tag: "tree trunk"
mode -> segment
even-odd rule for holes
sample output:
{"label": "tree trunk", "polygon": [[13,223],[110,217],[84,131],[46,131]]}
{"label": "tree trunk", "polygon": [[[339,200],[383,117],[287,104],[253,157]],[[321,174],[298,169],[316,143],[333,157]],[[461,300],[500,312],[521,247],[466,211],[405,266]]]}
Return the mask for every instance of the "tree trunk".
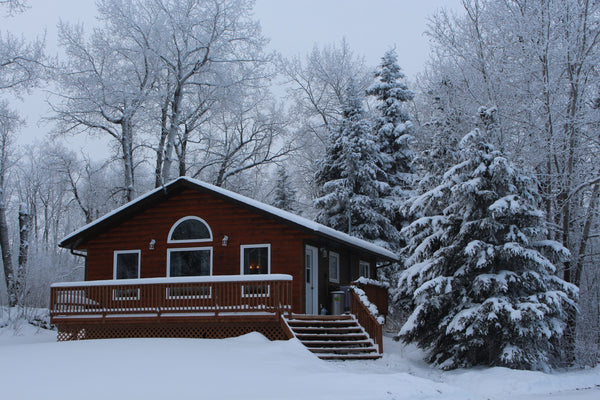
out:
{"label": "tree trunk", "polygon": [[181,84],[178,84],[174,92],[171,107],[170,123],[166,143],[162,175],[163,183],[170,180],[170,171],[173,160],[173,156],[175,144],[175,140],[176,140],[180,116],[180,106],[183,96]]}
{"label": "tree trunk", "polygon": [[18,298],[16,290],[16,281],[13,268],[12,257],[9,240],[9,234],[6,216],[6,203],[5,205],[3,190],[0,188],[0,244],[4,269],[5,280],[7,289],[9,307],[13,307],[17,305],[18,301]]}
{"label": "tree trunk", "polygon": [[187,172],[187,166],[186,162],[187,152],[187,148],[188,140],[190,133],[186,125],[184,132],[183,137],[181,141],[179,150],[178,154],[179,164],[179,176],[186,176]]}
{"label": "tree trunk", "polygon": [[29,235],[31,220],[26,203],[21,203],[19,211],[19,245],[18,266],[15,291],[16,291],[19,301],[20,302],[24,293],[28,257],[29,241]]}
{"label": "tree trunk", "polygon": [[578,250],[577,259],[576,263],[572,268],[572,282],[579,287],[581,281],[581,277],[585,255],[590,234],[592,223],[595,216],[596,207],[598,196],[600,192],[600,183],[596,183],[593,187],[590,199],[586,212],[585,220]]}
{"label": "tree trunk", "polygon": [[166,97],[163,104],[161,108],[161,129],[158,147],[156,151],[157,156],[155,170],[155,188],[161,187],[164,183],[163,174],[163,167],[165,152],[165,145],[168,134],[167,126],[169,117],[168,118],[169,101]]}
{"label": "tree trunk", "polygon": [[130,120],[125,118],[121,123],[122,133],[121,144],[122,146],[124,174],[124,179],[125,201],[128,202],[132,201],[134,197],[134,174],[133,151],[133,128]]}

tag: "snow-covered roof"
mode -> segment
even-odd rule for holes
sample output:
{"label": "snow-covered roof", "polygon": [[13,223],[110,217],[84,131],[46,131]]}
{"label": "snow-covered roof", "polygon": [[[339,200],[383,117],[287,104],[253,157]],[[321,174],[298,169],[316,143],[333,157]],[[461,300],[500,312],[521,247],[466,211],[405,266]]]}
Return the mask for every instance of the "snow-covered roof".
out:
{"label": "snow-covered roof", "polygon": [[108,224],[119,216],[134,208],[142,207],[156,196],[160,196],[161,192],[168,193],[170,188],[182,185],[215,193],[219,195],[282,220],[304,228],[317,234],[364,250],[387,259],[398,260],[398,256],[392,252],[382,247],[369,242],[338,231],[308,219],[225,189],[207,183],[199,180],[187,177],[181,177],[161,187],[153,190],[99,218],[75,231],[62,239],[58,246],[74,248],[88,237],[87,233],[91,233],[97,228]]}

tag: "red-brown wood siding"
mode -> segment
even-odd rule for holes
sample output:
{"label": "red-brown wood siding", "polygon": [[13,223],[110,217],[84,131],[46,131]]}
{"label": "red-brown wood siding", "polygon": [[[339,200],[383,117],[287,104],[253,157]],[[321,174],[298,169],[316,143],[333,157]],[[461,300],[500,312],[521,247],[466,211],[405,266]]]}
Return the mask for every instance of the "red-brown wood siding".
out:
{"label": "red-brown wood siding", "polygon": [[[284,224],[273,219],[257,214],[235,204],[207,194],[193,190],[185,190],[92,239],[79,248],[87,250],[86,273],[86,280],[112,279],[114,250],[141,250],[141,278],[165,277],[167,273],[167,248],[204,247],[212,247],[213,255],[213,275],[240,274],[240,245],[271,243],[271,273],[289,274],[293,276],[292,294],[294,312],[304,312],[304,270],[303,245],[305,240],[314,239],[315,236]],[[184,216],[197,216],[206,221],[212,231],[213,242],[185,243],[167,243],[167,236],[174,223]],[[226,234],[229,238],[227,247],[222,247],[222,239]],[[149,249],[149,243],[153,238],[156,242],[154,251]]]}

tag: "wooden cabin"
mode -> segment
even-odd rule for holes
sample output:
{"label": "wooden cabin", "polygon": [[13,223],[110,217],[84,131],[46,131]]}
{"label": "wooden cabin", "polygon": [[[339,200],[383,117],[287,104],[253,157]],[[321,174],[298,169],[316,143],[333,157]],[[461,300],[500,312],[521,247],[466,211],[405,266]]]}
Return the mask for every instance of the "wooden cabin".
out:
{"label": "wooden cabin", "polygon": [[[53,323],[59,327],[58,340],[110,337],[168,336],[199,337],[227,337],[258,330],[271,339],[285,339],[295,335],[288,322],[295,316],[331,313],[331,299],[341,291],[351,297],[353,292],[347,288],[359,277],[375,279],[377,266],[398,260],[395,254],[383,248],[233,192],[185,176],[148,193],[72,233],[60,242],[60,246],[85,259],[85,282],[57,283],[52,286],[50,311]],[[349,311],[348,302],[344,301],[341,311]]]}

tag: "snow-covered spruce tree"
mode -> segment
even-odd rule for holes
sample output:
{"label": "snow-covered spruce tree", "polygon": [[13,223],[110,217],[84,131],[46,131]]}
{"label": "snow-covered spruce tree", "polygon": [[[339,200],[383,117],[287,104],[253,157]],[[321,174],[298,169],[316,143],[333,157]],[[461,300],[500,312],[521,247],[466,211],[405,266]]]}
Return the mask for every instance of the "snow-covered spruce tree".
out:
{"label": "snow-covered spruce tree", "polygon": [[[380,150],[379,165],[382,172],[379,178],[387,184],[380,187],[384,190],[379,194],[381,201],[381,208],[380,212],[388,217],[395,228],[399,231],[405,225],[408,218],[402,212],[402,205],[406,200],[414,195],[413,191],[415,179],[412,165],[414,156],[409,145],[412,135],[412,124],[404,108],[403,104],[413,99],[414,95],[404,82],[404,76],[398,64],[396,50],[389,50],[383,56],[380,63],[375,72],[376,81],[366,90],[366,94],[374,99],[376,105],[373,130],[376,142]],[[388,282],[392,287],[396,287],[399,274],[403,268],[402,263],[395,263],[390,266],[378,271],[378,278],[383,281]],[[402,239],[388,243],[389,250],[398,251],[403,244]],[[396,307],[392,306],[390,310],[390,317],[399,319]]]}
{"label": "snow-covered spruce tree", "polygon": [[[432,106],[431,110],[426,122],[419,127],[419,150],[414,158],[413,165],[419,178],[417,189],[418,193],[423,193],[438,185],[444,173],[459,161],[458,154],[458,143],[465,131],[461,125],[465,125],[466,116],[456,112],[447,111],[447,104],[453,100],[445,92],[444,84],[440,84],[439,89],[428,94],[421,102],[426,102],[425,107]],[[467,119],[471,121],[472,115]]]}
{"label": "snow-covered spruce tree", "polygon": [[275,185],[273,201],[272,205],[283,210],[294,212],[298,212],[297,208],[296,191],[293,187],[289,176],[284,166],[279,166],[277,169],[277,175]]}
{"label": "snow-covered spruce tree", "polygon": [[403,104],[413,99],[414,95],[403,81],[405,76],[397,62],[397,56],[395,50],[389,50],[384,55],[375,73],[377,81],[367,89],[366,94],[375,98],[377,111],[374,125],[375,139],[380,149],[380,167],[383,173],[379,178],[388,184],[381,196],[384,207],[395,227],[401,230],[404,220],[400,211],[402,202],[412,196],[412,191],[415,181],[412,166],[414,156],[409,146],[409,142],[412,137],[413,126],[408,115],[403,108]]}
{"label": "snow-covered spruce tree", "polygon": [[411,200],[411,209],[423,216],[402,231],[409,241],[404,250],[407,256],[407,269],[400,277],[399,289],[403,295],[412,299],[413,312],[398,334],[404,342],[414,342],[428,351],[427,360],[445,369],[478,365],[501,366],[522,369],[548,369],[557,359],[558,351],[557,344],[564,331],[568,315],[576,306],[577,288],[556,276],[553,261],[569,254],[557,241],[539,240],[545,232],[543,213],[537,208],[539,197],[534,180],[523,173],[492,147],[481,132],[477,129],[464,137],[460,143],[462,161],[448,170],[439,186]]}
{"label": "snow-covered spruce tree", "polygon": [[384,245],[398,240],[399,234],[386,215],[381,213],[382,206],[379,194],[383,192],[387,183],[378,179],[383,173],[379,167],[379,149],[371,132],[371,128],[363,112],[362,103],[363,99],[358,93],[352,82],[348,87],[340,129],[333,132],[325,157],[319,164],[315,179],[323,194],[313,202],[318,212],[316,221],[354,236]]}

